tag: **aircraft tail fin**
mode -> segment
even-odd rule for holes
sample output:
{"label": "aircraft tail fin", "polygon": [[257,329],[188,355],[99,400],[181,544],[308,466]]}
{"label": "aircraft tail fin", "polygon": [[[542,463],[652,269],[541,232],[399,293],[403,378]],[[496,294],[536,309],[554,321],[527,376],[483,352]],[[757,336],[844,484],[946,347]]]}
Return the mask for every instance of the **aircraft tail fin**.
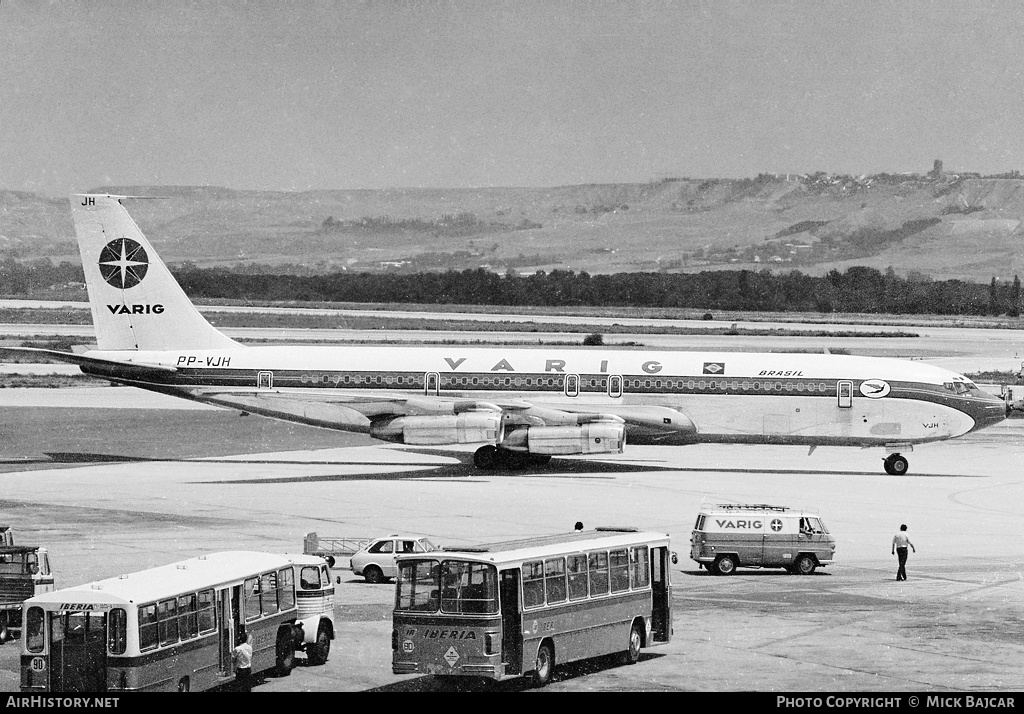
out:
{"label": "aircraft tail fin", "polygon": [[86,280],[99,350],[153,350],[230,348],[242,346],[215,329],[196,309],[154,249],[121,203],[125,196],[84,194],[71,196],[71,207]]}

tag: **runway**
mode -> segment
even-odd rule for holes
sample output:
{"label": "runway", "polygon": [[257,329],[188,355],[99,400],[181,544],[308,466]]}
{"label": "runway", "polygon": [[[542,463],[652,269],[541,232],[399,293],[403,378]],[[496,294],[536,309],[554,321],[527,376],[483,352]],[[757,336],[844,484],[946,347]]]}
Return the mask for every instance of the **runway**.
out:
{"label": "runway", "polygon": [[[545,469],[501,474],[474,470],[470,453],[386,445],[361,437],[257,419],[124,388],[0,391],[0,444],[3,515],[21,541],[48,545],[62,587],[218,550],[236,549],[299,552],[307,532],[330,536],[374,536],[398,531],[420,533],[446,546],[566,531],[579,519],[588,526],[627,525],[669,533],[679,558],[673,578],[674,638],[668,645],[649,649],[633,667],[614,667],[600,661],[560,669],[547,691],[1010,691],[1024,689],[1024,647],[1019,634],[1024,587],[1024,420],[1014,420],[960,440],[921,446],[910,454],[911,475],[896,478],[881,473],[882,450],[823,448],[733,446],[631,447],[615,458],[557,458]],[[761,502],[817,509],[838,542],[836,562],[808,578],[752,569],[727,578],[709,576],[688,558],[688,537],[701,502]],[[265,680],[257,691],[444,690],[452,685],[427,677],[390,674],[391,585],[367,585],[342,568],[337,610],[341,634],[325,667],[300,667],[287,678]],[[907,523],[918,552],[910,557],[908,582],[896,583],[889,541],[900,523]],[[18,680],[17,642],[0,646],[0,690],[15,691]],[[512,682],[498,688],[514,692],[526,685]]]}

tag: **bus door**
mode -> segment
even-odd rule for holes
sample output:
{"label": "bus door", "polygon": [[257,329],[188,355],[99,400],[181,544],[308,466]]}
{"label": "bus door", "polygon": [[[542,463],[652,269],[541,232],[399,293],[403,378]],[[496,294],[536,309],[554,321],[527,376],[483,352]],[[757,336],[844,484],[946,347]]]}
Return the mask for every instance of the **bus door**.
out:
{"label": "bus door", "polygon": [[241,585],[217,590],[217,613],[219,632],[219,638],[220,676],[230,676],[233,672],[233,653],[240,625],[240,609]]}
{"label": "bus door", "polygon": [[106,631],[107,614],[99,611],[62,611],[50,613],[50,692],[107,692]]}
{"label": "bus door", "polygon": [[669,642],[672,632],[671,619],[670,584],[670,554],[668,546],[651,548],[651,566],[653,599],[651,620],[652,638],[653,642]]}
{"label": "bus door", "polygon": [[506,675],[515,675],[522,674],[523,645],[522,617],[520,611],[520,583],[519,570],[514,568],[500,571],[500,594],[502,625],[502,657]]}

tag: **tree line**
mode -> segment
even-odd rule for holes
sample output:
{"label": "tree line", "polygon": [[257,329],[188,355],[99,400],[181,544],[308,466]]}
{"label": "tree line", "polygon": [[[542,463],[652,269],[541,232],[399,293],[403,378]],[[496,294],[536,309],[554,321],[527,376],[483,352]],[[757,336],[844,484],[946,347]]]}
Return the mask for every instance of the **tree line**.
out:
{"label": "tree line", "polygon": [[[305,276],[239,271],[223,268],[203,268],[187,263],[171,269],[183,288],[191,297],[235,300],[558,306],[654,307],[738,311],[971,315],[1020,315],[1022,290],[1017,275],[1011,282],[992,279],[988,285],[954,279],[937,281],[915,272],[901,278],[891,267],[884,272],[869,267],[854,267],[817,277],[795,271],[775,273],[769,270],[707,271],[696,273],[624,273],[600,275],[562,270],[521,275],[511,271],[503,275],[482,268],[408,274],[348,272]],[[23,262],[7,259],[0,261],[0,294],[10,296],[26,295],[84,282],[81,266],[66,262],[54,265],[47,259]]]}
{"label": "tree line", "polygon": [[777,274],[770,271],[708,271],[697,273],[624,273],[599,275],[563,270],[541,271],[525,276],[510,272],[503,275],[483,269],[407,274],[345,272],[319,276],[238,275],[226,270],[189,266],[175,273],[186,292],[197,297],[248,300],[298,300],[302,301],[549,306],[593,306],[691,308],[711,310],[970,315],[1019,315],[1021,306],[1020,281],[1016,276],[1011,284],[994,280],[989,286],[961,280],[934,281],[922,276],[899,277],[891,268],[884,273],[868,267],[852,267],[843,272],[833,270],[821,278],[795,271]]}

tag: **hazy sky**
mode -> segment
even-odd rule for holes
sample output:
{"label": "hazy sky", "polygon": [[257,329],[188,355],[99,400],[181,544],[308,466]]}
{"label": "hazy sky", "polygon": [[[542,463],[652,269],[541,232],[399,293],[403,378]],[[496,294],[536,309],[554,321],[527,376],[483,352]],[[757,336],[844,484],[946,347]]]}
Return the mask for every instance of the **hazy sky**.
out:
{"label": "hazy sky", "polygon": [[203,184],[245,189],[518,186],[647,181],[664,177],[746,177],[762,172],[926,172],[939,157],[948,171],[1000,172],[1024,168],[1024,3],[989,1],[753,1],[749,2],[553,0],[318,1],[76,1],[0,0],[0,188],[60,194],[107,184]]}

